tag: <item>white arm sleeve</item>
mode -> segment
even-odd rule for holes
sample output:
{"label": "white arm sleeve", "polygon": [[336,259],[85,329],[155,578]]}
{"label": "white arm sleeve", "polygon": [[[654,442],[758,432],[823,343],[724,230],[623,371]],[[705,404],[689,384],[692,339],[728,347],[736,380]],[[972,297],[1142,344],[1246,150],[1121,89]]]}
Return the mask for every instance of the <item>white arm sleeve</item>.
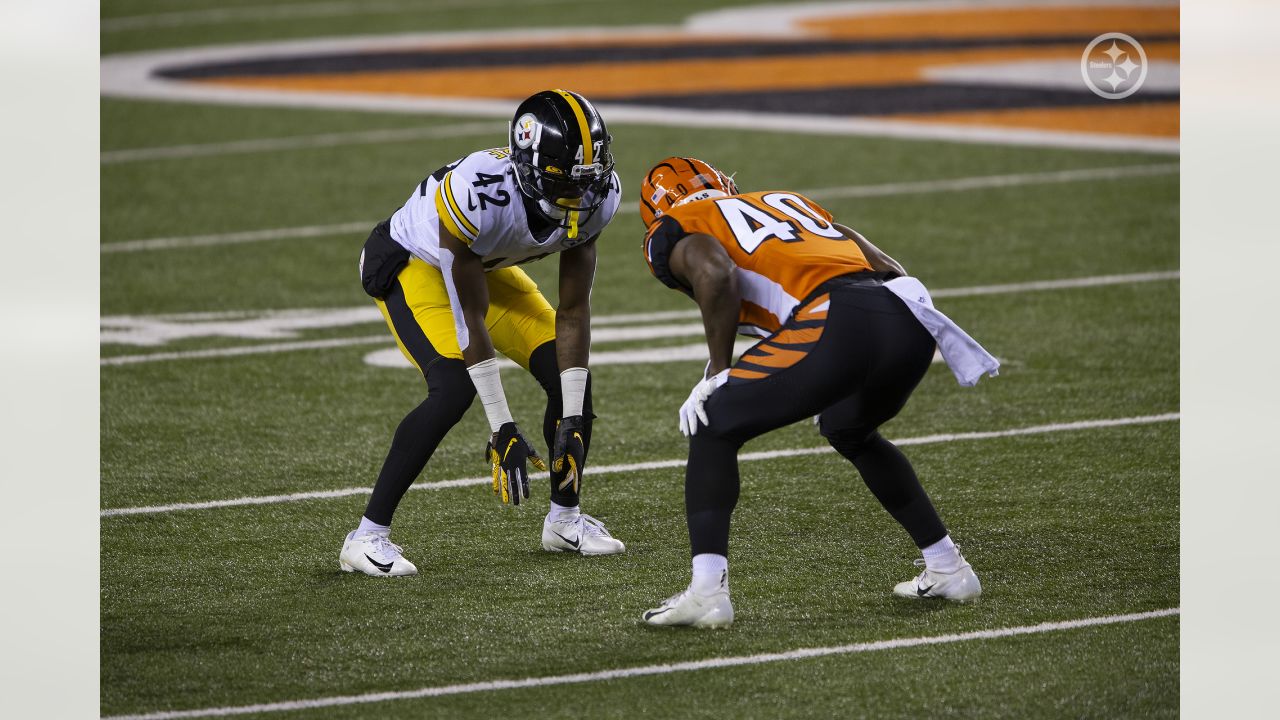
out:
{"label": "white arm sleeve", "polygon": [[497,358],[490,358],[467,368],[482,403],[491,428],[491,432],[496,433],[503,424],[514,421],[503,390]]}
{"label": "white arm sleeve", "polygon": [[587,381],[589,374],[587,368],[576,367],[564,370],[560,376],[561,380],[563,404],[562,409],[562,417],[570,417],[583,414],[583,408]]}

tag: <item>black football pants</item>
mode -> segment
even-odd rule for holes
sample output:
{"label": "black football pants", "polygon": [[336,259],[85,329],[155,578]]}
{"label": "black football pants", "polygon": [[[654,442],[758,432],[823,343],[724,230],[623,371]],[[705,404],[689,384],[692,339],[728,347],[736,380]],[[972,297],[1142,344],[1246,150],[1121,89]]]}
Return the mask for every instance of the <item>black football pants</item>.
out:
{"label": "black football pants", "polygon": [[691,438],[685,488],[686,508],[692,554],[713,553],[727,556],[730,518],[741,491],[737,455],[744,443],[767,432],[820,413],[821,432],[838,452],[851,461],[881,505],[907,530],[918,547],[930,545],[946,536],[946,530],[907,458],[876,430],[901,410],[931,364],[936,342],[897,297],[880,285],[842,285],[803,304],[784,327],[749,350],[735,364],[728,383],[716,390],[705,405],[711,423]]}

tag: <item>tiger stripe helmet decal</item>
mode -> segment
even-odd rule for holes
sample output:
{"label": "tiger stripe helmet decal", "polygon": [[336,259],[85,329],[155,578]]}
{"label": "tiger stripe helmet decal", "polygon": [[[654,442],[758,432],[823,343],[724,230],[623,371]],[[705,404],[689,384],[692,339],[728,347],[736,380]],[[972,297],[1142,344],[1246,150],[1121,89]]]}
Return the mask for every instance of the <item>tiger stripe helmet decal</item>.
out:
{"label": "tiger stripe helmet decal", "polygon": [[652,168],[646,176],[640,190],[640,216],[646,228],[672,208],[685,203],[715,197],[721,197],[739,194],[734,180],[706,162],[695,158],[672,156],[661,161]]}

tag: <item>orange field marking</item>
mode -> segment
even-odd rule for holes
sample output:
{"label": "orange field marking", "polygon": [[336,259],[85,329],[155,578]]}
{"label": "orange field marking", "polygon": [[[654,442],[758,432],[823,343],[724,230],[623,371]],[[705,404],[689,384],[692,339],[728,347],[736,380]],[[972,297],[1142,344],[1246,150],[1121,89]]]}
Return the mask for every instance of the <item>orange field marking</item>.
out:
{"label": "orange field marking", "polygon": [[[599,101],[628,99],[643,103],[646,96],[815,91],[933,83],[927,71],[953,65],[1050,61],[1080,62],[1081,42],[1050,45],[855,53],[842,52],[774,57],[742,57],[573,63],[287,75],[222,77],[196,81],[215,85],[293,91],[464,99],[516,99],[547,87],[569,87]],[[822,38],[851,39],[1087,36],[1096,33],[1121,30],[1139,37],[1176,34],[1181,30],[1177,7],[1076,7],[1024,7],[938,10],[806,19],[796,26]],[[891,115],[884,117],[917,123],[1177,138],[1180,130],[1178,102],[1120,103],[1085,107],[1036,107]],[[658,51],[674,42],[697,42],[713,46],[744,41],[729,35],[678,41],[668,34],[647,32],[624,39],[608,40],[607,45],[648,46]],[[1180,52],[1178,42],[1145,42],[1149,61],[1178,61]],[[574,46],[605,46],[605,40],[588,37],[569,43]],[[459,52],[479,52],[500,47],[478,43],[457,48]],[[530,41],[500,49],[535,46]],[[803,105],[791,110],[805,114]]]}
{"label": "orange field marking", "polygon": [[222,85],[296,90],[480,98],[520,98],[545,87],[568,86],[594,100],[660,94],[816,89],[858,86],[867,87],[922,82],[924,68],[954,64],[1068,59],[1078,61],[1083,48],[1074,43],[1036,48],[992,48],[864,54],[822,54],[799,57],[769,58],[737,58],[528,66],[508,66],[443,70],[413,70],[282,76],[223,77],[204,81]]}
{"label": "orange field marking", "polygon": [[1179,33],[1179,11],[1177,7],[1052,7],[1048,8],[1012,8],[964,9],[809,19],[799,22],[797,26],[823,36],[845,39],[918,38],[947,38],[1100,34],[1118,30],[1133,35]]}

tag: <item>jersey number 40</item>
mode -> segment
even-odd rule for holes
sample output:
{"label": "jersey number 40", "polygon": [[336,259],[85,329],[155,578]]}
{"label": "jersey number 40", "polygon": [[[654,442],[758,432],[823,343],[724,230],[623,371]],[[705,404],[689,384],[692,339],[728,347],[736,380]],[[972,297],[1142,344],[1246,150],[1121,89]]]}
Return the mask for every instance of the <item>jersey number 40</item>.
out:
{"label": "jersey number 40", "polygon": [[763,195],[759,200],[785,217],[780,217],[744,199],[732,197],[714,201],[740,246],[746,253],[751,254],[762,244],[771,239],[776,239],[785,242],[803,241],[802,231],[819,237],[839,240],[847,238],[801,198],[791,193],[776,192]]}

